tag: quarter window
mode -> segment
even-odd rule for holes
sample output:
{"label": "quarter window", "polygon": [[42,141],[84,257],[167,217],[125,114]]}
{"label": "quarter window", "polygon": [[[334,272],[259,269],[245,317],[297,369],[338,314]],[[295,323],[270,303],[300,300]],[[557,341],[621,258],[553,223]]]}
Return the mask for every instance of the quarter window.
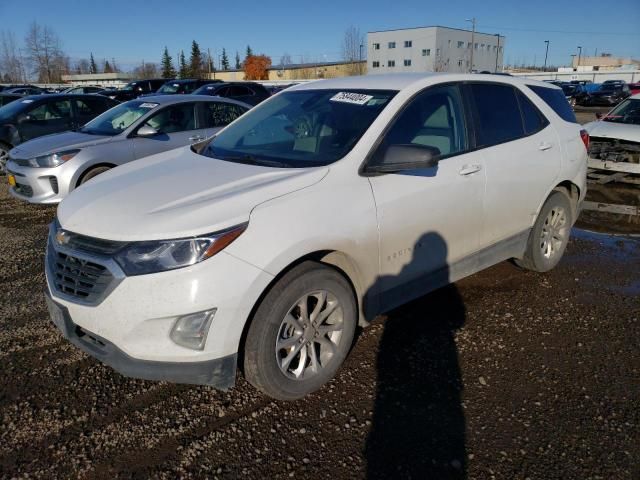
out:
{"label": "quarter window", "polygon": [[538,132],[548,125],[548,121],[532,102],[523,93],[516,89],[516,94],[521,110],[525,133],[528,135]]}
{"label": "quarter window", "polygon": [[479,148],[503,143],[524,136],[524,131],[522,119],[514,88],[508,85],[492,84],[471,84],[470,89],[476,108],[477,117],[475,122],[476,128],[476,143]]}

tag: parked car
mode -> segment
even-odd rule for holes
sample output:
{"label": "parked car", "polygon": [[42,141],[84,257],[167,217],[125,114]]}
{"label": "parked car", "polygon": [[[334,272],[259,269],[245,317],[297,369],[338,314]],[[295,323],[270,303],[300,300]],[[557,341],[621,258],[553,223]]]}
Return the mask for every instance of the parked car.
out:
{"label": "parked car", "polygon": [[99,93],[104,91],[104,87],[98,86],[78,86],[74,87],[71,87],[62,91],[62,93],[73,94],[90,94]]}
{"label": "parked car", "polygon": [[580,84],[564,83],[559,85],[565,95],[565,97],[571,106],[574,107],[578,104],[581,104],[588,95],[588,94],[584,86]]}
{"label": "parked car", "polygon": [[1,107],[10,103],[16,100],[23,98],[23,96],[19,94],[16,94],[0,92],[0,107]]}
{"label": "parked car", "polygon": [[25,141],[45,135],[79,128],[93,118],[117,104],[117,102],[98,95],[56,94],[49,94],[24,97],[0,108],[0,173],[4,173],[9,150]]}
{"label": "parked car", "polygon": [[630,91],[631,95],[635,95],[640,93],[640,82],[635,82],[637,83],[630,83],[629,86]]}
{"label": "parked car", "polygon": [[589,155],[595,159],[605,161],[640,163],[640,93],[626,99],[605,115],[598,115],[600,120],[586,124],[585,128],[590,136]]}
{"label": "parked car", "polygon": [[131,100],[137,98],[142,95],[154,93],[158,89],[167,82],[167,79],[147,79],[143,80],[139,80],[131,82],[121,89],[117,90],[103,90],[100,94],[107,96],[112,99],[117,100],[121,102]]}
{"label": "parked car", "polygon": [[4,90],[3,93],[11,93],[21,95],[37,95],[47,93],[43,89],[36,87],[18,87],[16,88],[12,88]]}
{"label": "parked car", "polygon": [[59,206],[57,220],[51,225],[46,258],[47,301],[53,322],[73,344],[128,376],[229,388],[234,383],[238,359],[249,382],[272,397],[291,401],[319,388],[334,376],[350,350],[357,324],[364,326],[378,314],[500,261],[515,258],[522,267],[544,273],[560,261],[586,190],[586,137],[560,89],[534,80],[444,73],[379,75],[330,79],[299,85],[272,97],[199,146],[175,149],[116,168],[71,193]]}
{"label": "parked car", "polygon": [[10,151],[6,170],[13,179],[10,193],[17,198],[33,203],[58,203],[72,190],[112,168],[146,156],[203,141],[250,109],[250,105],[232,100],[210,97],[181,95],[151,97],[129,101],[107,111],[77,130],[38,138],[22,144]]}
{"label": "parked car", "polygon": [[219,83],[207,84],[194,91],[193,94],[200,95],[206,95],[217,96],[234,99],[240,101],[250,104],[254,106],[268,98],[270,94],[266,88],[260,84],[253,82],[221,82]]}
{"label": "parked car", "polygon": [[197,89],[205,85],[214,83],[223,82],[219,80],[187,79],[181,80],[171,80],[166,82],[154,93],[150,95],[188,94],[191,94]]}
{"label": "parked car", "polygon": [[604,82],[597,91],[587,92],[587,95],[580,99],[578,103],[579,105],[590,106],[611,106],[616,105],[626,98],[630,96],[630,90],[628,84],[616,83],[608,83]]}

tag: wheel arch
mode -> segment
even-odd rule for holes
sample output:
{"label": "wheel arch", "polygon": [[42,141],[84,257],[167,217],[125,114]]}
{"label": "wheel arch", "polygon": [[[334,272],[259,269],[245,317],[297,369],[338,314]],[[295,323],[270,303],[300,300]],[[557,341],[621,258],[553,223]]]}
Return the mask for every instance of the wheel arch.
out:
{"label": "wheel arch", "polygon": [[579,201],[581,193],[579,186],[568,180],[566,180],[561,182],[553,188],[549,195],[555,191],[559,191],[565,194],[569,198],[572,209],[572,218],[574,222],[577,218]]}
{"label": "wheel arch", "polygon": [[92,164],[84,168],[79,174],[74,182],[72,182],[73,188],[74,189],[78,188],[86,175],[92,170],[96,168],[103,167],[115,168],[117,165],[113,163],[107,162],[100,162],[98,163]]}

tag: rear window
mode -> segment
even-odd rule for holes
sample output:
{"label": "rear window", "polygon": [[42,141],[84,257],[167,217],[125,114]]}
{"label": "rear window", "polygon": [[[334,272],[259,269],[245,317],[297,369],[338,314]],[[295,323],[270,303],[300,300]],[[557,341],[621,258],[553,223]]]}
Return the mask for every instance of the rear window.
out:
{"label": "rear window", "polygon": [[565,96],[562,90],[549,88],[540,86],[526,85],[535,93],[557,113],[563,120],[574,123],[578,123],[574,113]]}

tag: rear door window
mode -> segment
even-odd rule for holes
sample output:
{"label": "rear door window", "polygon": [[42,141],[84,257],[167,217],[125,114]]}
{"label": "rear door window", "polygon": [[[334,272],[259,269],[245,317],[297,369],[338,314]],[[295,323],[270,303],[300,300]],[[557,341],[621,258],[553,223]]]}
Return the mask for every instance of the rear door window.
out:
{"label": "rear door window", "polygon": [[565,96],[562,90],[534,85],[526,85],[535,93],[548,105],[554,110],[557,115],[567,122],[578,123],[574,113]]}
{"label": "rear door window", "polygon": [[29,115],[32,120],[42,121],[64,119],[71,118],[71,113],[70,102],[67,100],[63,100],[59,101],[50,101],[39,106],[29,112]]}
{"label": "rear door window", "polygon": [[525,134],[520,109],[515,90],[512,86],[503,84],[478,83],[469,85],[470,90],[476,109],[475,127],[476,133],[476,147],[484,147],[504,143],[524,136]]}
{"label": "rear door window", "polygon": [[196,129],[195,114],[195,103],[179,103],[165,108],[145,122],[145,124],[151,126],[159,132],[166,134],[192,130]]}
{"label": "rear door window", "polygon": [[202,106],[204,111],[204,123],[203,128],[215,128],[225,126],[233,121],[247,111],[244,107],[230,103],[218,102],[203,102]]}

